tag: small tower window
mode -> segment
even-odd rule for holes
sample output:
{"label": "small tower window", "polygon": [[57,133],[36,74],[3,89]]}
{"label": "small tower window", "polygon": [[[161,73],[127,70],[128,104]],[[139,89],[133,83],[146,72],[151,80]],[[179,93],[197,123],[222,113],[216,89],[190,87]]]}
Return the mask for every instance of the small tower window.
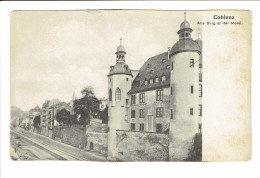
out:
{"label": "small tower window", "polygon": [[162,81],[165,81],[166,80],[166,76],[164,74],[162,77]]}
{"label": "small tower window", "polygon": [[202,124],[200,124],[198,125],[199,133],[203,132],[202,131]]}
{"label": "small tower window", "polygon": [[115,95],[116,101],[120,101],[121,99],[121,90],[118,88],[117,87]]}
{"label": "small tower window", "polygon": [[202,104],[199,104],[199,116],[202,116]]}
{"label": "small tower window", "polygon": [[202,97],[202,84],[199,84],[199,97]]}
{"label": "small tower window", "polygon": [[202,73],[199,73],[199,82],[202,82]]}
{"label": "small tower window", "polygon": [[191,94],[193,94],[193,93],[194,88],[192,84],[191,86]]}
{"label": "small tower window", "polygon": [[190,108],[190,115],[193,115],[193,108]]}
{"label": "small tower window", "polygon": [[190,36],[188,35],[190,34],[186,33],[186,37]]}
{"label": "small tower window", "polygon": [[190,67],[194,67],[194,59],[190,59]]}
{"label": "small tower window", "polygon": [[184,33],[182,33],[182,37],[184,37]]}

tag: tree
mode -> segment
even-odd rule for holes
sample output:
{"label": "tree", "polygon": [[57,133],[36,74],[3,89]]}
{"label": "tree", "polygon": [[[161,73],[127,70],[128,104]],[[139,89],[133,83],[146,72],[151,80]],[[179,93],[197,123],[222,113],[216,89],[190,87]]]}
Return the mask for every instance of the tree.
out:
{"label": "tree", "polygon": [[40,115],[39,115],[35,117],[33,121],[33,126],[36,128],[38,128],[41,123],[41,120]]}
{"label": "tree", "polygon": [[69,111],[65,109],[63,109],[59,111],[58,112],[56,116],[56,120],[60,123],[70,124],[72,123],[71,116]]}
{"label": "tree", "polygon": [[102,123],[107,124],[108,122],[108,108],[106,105],[106,108],[102,111],[100,111],[100,118],[102,121]]}
{"label": "tree", "polygon": [[80,125],[86,125],[88,122],[92,117],[93,116],[97,116],[100,111],[99,106],[100,102],[96,97],[94,94],[94,90],[93,87],[89,86],[84,88],[83,89],[81,92],[83,96],[83,97],[74,101],[74,110],[76,114],[81,116],[79,122]]}

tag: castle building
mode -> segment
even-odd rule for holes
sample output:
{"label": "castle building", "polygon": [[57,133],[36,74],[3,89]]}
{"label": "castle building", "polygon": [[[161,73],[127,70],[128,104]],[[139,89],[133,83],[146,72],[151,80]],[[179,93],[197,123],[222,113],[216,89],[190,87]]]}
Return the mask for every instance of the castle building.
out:
{"label": "castle building", "polygon": [[110,67],[110,71],[108,75],[108,94],[109,98],[108,105],[108,159],[117,158],[119,153],[117,149],[118,138],[117,132],[121,131],[151,133],[162,134],[167,134],[169,138],[168,152],[169,160],[176,161],[180,161],[187,160],[192,143],[192,139],[196,134],[201,132],[202,100],[202,40],[193,40],[191,37],[192,29],[186,17],[180,26],[180,30],[176,33],[179,35],[179,40],[168,51],[149,58],[138,71],[130,69],[125,60],[126,52],[121,40],[116,52],[116,64]]}

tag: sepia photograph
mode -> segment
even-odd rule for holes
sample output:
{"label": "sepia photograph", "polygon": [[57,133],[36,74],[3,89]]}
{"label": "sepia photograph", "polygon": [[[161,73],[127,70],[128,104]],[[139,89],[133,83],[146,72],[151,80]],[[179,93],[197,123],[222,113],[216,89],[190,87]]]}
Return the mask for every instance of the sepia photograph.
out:
{"label": "sepia photograph", "polygon": [[[74,11],[15,11],[11,12],[10,31],[10,77],[11,83],[10,156],[13,161],[52,160],[114,162],[152,162],[156,161],[187,162],[245,160],[251,159],[250,90],[251,14],[247,11],[171,11],[149,10],[76,10]],[[226,79],[230,76],[240,77],[229,82],[230,88],[239,86],[242,90],[234,92],[234,98],[243,93],[244,105],[240,105],[221,103],[222,107],[217,114],[209,115],[212,110],[210,102],[217,102],[218,91],[211,92],[207,87],[222,86],[217,75],[203,75],[205,70],[222,74],[225,69]],[[228,118],[220,116],[223,108],[237,114]],[[216,49],[231,44],[235,44],[224,51],[219,51]],[[213,59],[219,56],[218,60],[228,60],[220,63]],[[204,96],[204,78],[207,91]],[[235,60],[237,65],[226,70],[228,66],[233,66]],[[230,152],[234,147],[236,142],[236,151]],[[235,138],[233,143],[226,139]],[[236,73],[238,68],[242,77]],[[204,108],[204,97],[207,104]],[[217,125],[215,117],[219,117]],[[236,38],[240,35],[241,39]]]}

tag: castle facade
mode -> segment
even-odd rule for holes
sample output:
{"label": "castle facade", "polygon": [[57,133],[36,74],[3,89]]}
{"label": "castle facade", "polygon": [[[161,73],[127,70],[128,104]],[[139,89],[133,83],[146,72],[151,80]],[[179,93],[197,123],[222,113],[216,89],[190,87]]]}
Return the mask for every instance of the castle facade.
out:
{"label": "castle facade", "polygon": [[[116,52],[116,64],[111,66],[108,76],[108,137],[108,158],[113,160],[125,156],[127,150],[140,152],[141,148],[140,143],[136,144],[119,146],[123,139],[130,139],[134,140],[139,138],[143,134],[153,134],[161,138],[160,134],[167,136],[168,142],[165,147],[170,161],[184,161],[188,159],[191,148],[194,143],[193,138],[197,133],[201,133],[202,111],[202,42],[200,39],[194,40],[191,37],[192,29],[186,19],[180,24],[180,29],[177,33],[180,39],[170,48],[165,52],[152,57],[147,60],[139,70],[131,70],[126,63],[126,51],[121,40]],[[130,138],[134,133],[136,138]]]}

